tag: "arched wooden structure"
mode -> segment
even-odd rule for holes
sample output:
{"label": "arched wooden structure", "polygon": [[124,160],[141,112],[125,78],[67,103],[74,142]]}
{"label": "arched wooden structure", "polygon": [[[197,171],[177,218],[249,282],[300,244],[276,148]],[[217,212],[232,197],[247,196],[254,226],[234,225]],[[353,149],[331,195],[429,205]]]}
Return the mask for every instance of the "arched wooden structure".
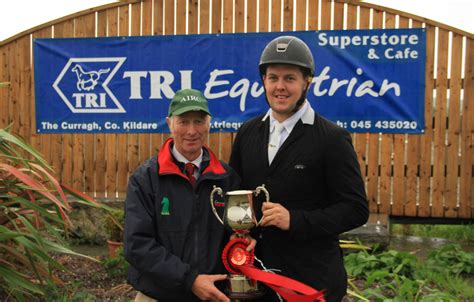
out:
{"label": "arched wooden structure", "polygon": [[[399,11],[356,1],[302,0],[151,0],[137,1],[127,0],[90,9],[52,21],[26,31],[0,43],[0,97],[0,128],[13,123],[13,132],[19,134],[36,147],[54,167],[62,181],[97,197],[123,197],[128,176],[140,163],[156,152],[167,135],[157,134],[36,134],[35,129],[32,48],[32,39],[37,38],[124,36],[279,31],[296,30],[394,28],[426,27],[427,32],[426,91],[425,104],[426,132],[422,135],[386,134],[354,134],[353,139],[365,180],[371,213],[384,213],[392,216],[472,219],[474,214],[473,189],[474,75],[474,35],[424,18]],[[209,143],[222,159],[228,160],[234,134],[211,134]]]}

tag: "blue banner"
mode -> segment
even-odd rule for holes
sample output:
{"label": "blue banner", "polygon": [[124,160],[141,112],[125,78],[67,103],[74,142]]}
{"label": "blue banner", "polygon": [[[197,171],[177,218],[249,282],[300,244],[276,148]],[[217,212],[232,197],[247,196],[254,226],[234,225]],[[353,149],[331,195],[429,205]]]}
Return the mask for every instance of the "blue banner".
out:
{"label": "blue banner", "polygon": [[308,99],[317,112],[352,132],[421,133],[424,129],[425,54],[426,40],[424,29],[387,29],[383,30],[353,30],[231,34],[59,39],[34,39],[36,121],[37,133],[130,133],[169,132],[165,120],[170,100],[178,89],[191,88],[201,90],[209,101],[210,110],[212,114],[211,131],[237,131],[243,122],[268,110],[258,68],[260,54],[268,42],[281,35],[294,35],[306,42],[313,52],[316,67],[315,76],[308,92]]}

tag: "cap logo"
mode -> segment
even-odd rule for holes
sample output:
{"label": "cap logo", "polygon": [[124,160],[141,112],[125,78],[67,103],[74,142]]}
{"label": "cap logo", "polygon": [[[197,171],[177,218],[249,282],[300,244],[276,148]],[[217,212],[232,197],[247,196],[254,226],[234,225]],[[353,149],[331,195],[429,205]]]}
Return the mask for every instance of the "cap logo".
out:
{"label": "cap logo", "polygon": [[199,102],[200,101],[198,97],[193,95],[190,95],[186,96],[182,98],[181,98],[180,102],[195,101]]}

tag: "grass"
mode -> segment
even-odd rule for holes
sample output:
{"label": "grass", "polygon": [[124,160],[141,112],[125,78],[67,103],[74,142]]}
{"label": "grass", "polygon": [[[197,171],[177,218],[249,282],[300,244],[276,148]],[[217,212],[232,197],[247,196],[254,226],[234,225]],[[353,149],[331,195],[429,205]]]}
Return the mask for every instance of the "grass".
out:
{"label": "grass", "polygon": [[474,225],[470,224],[466,225],[439,225],[417,224],[391,224],[391,235],[404,235],[426,237],[430,237],[443,238],[454,241],[463,241],[474,242]]}

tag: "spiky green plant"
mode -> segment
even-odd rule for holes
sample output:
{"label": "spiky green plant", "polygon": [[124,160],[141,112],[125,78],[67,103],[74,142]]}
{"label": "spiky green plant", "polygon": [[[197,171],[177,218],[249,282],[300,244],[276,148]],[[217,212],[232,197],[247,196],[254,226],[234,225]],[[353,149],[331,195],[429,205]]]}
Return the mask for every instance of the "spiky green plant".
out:
{"label": "spiky green plant", "polygon": [[59,183],[53,175],[53,171],[39,153],[22,140],[11,134],[8,128],[0,130],[0,293],[4,298],[19,301],[29,300],[33,297],[46,300],[45,294],[53,286],[62,284],[62,280],[55,275],[53,269],[65,269],[52,257],[52,253],[66,253],[80,255],[65,247],[61,240],[68,231],[70,224],[68,213],[72,210],[67,197],[72,195],[76,201],[93,206],[100,207],[92,198]]}

